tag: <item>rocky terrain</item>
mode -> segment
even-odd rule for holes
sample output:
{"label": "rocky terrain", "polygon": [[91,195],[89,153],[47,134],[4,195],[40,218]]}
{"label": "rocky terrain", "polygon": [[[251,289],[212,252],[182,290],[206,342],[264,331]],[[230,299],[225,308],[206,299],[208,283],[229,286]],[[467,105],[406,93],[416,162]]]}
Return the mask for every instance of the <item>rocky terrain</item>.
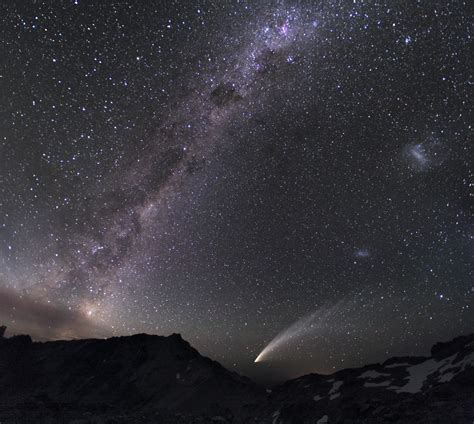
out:
{"label": "rocky terrain", "polygon": [[202,356],[177,334],[165,337],[140,334],[135,336],[96,340],[59,341],[42,343],[32,341],[30,336],[0,337],[0,420],[1,424],[26,423],[267,423],[275,424],[292,423],[474,423],[474,335],[459,337],[450,342],[435,344],[429,358],[419,357],[392,358],[383,363],[355,369],[345,369],[328,376],[312,374],[266,389],[255,384],[249,379],[227,370],[216,362]]}
{"label": "rocky terrain", "polygon": [[[330,376],[308,375],[285,383],[274,388],[266,404],[259,410],[257,422],[290,423],[472,423],[474,419],[474,335],[456,338],[452,342],[436,344],[432,349],[430,358],[418,357],[391,358],[382,364],[369,365],[361,368],[341,370]],[[273,416],[273,421],[269,420],[267,416]]]}

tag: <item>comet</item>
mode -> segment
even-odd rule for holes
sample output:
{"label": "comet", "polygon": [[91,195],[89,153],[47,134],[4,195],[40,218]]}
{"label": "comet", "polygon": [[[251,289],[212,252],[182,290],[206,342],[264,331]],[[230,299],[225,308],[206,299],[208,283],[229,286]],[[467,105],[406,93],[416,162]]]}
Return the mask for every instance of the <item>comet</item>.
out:
{"label": "comet", "polygon": [[331,306],[326,305],[319,308],[314,312],[301,318],[297,321],[276,335],[259,354],[254,361],[255,364],[269,359],[272,354],[286,346],[292,341],[296,339],[300,339],[305,336],[310,334],[316,337],[324,333],[332,327],[336,318],[341,317],[341,312],[344,308],[345,301],[341,301],[336,304]]}

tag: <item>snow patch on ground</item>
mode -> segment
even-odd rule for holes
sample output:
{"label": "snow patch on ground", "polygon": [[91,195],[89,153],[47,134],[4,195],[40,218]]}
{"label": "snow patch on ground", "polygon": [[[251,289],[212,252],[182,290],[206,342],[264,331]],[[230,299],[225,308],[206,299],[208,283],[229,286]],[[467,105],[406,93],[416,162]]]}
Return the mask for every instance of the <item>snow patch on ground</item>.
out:
{"label": "snow patch on ground", "polygon": [[431,359],[425,361],[417,365],[410,366],[406,369],[409,374],[407,378],[408,382],[405,386],[399,387],[390,386],[388,389],[394,390],[398,393],[416,393],[420,392],[428,376],[438,371],[447,369],[457,354],[439,361]]}
{"label": "snow patch on ground", "polygon": [[328,419],[329,420],[327,415],[325,415],[319,419],[316,423],[317,424],[323,424],[328,423]]}
{"label": "snow patch on ground", "polygon": [[[458,362],[457,363],[453,363],[457,355],[453,355],[445,360],[451,360],[438,371],[441,373],[445,373],[438,378],[438,382],[448,382],[452,380],[453,377],[459,373],[464,371],[466,367],[474,365],[474,353],[471,353]],[[457,371],[450,371],[454,369]]]}
{"label": "snow patch on ground", "polygon": [[317,395],[313,397],[314,401],[318,402],[319,401],[323,399],[323,397],[319,395]]}
{"label": "snow patch on ground", "polygon": [[334,393],[339,390],[343,383],[343,381],[335,381],[332,386],[328,394],[330,395]]}
{"label": "snow patch on ground", "polygon": [[[332,386],[328,394],[329,396],[330,394],[330,400],[333,400],[340,396],[340,393],[335,393],[339,390],[343,383],[343,381],[335,381]],[[333,379],[332,381],[334,381]]]}
{"label": "snow patch on ground", "polygon": [[408,383],[404,386],[400,387],[391,386],[387,388],[394,390],[398,393],[406,392],[407,393],[416,393],[421,390],[426,379],[430,374],[434,372],[439,368],[439,364],[435,360],[431,359],[420,364],[409,367],[407,367],[407,371],[409,374],[409,376],[405,378],[408,379]]}
{"label": "snow patch on ground", "polygon": [[375,379],[380,377],[389,376],[390,376],[390,374],[382,373],[380,373],[374,370],[368,370],[360,375],[358,378],[364,378]]}
{"label": "snow patch on ground", "polygon": [[449,372],[439,377],[438,382],[444,383],[447,382],[451,381],[452,379],[455,375],[454,373]]}

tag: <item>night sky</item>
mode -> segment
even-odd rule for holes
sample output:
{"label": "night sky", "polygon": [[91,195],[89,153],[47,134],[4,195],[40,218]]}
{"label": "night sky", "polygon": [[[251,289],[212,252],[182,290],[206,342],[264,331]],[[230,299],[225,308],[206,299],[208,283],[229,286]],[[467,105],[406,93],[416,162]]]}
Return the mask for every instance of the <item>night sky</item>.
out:
{"label": "night sky", "polygon": [[472,22],[467,1],[339,1],[309,2],[221,1],[1,1],[0,7],[0,322],[9,326],[9,333],[28,333],[38,340],[126,335],[141,332],[164,335],[178,332],[202,353],[232,369],[258,379],[292,377],[310,372],[326,373],[399,355],[428,353],[430,345],[474,329],[472,263],[473,229],[470,186],[472,108]]}

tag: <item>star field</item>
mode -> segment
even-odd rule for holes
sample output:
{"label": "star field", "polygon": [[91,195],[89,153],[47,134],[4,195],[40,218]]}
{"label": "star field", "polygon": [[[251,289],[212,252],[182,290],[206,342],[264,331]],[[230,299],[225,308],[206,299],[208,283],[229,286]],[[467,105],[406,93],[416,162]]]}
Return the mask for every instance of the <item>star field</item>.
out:
{"label": "star field", "polygon": [[[0,120],[0,319],[13,333],[26,332],[39,339],[112,336],[144,332],[162,334],[178,332],[204,354],[256,379],[292,377],[309,372],[329,372],[398,355],[426,353],[432,343],[472,330],[472,202],[471,137],[472,108],[469,100],[473,79],[470,63],[468,5],[464,1],[395,3],[359,1],[295,2],[232,1],[166,2],[91,1],[79,0],[56,2],[1,2]],[[263,361],[253,363],[261,351],[282,331],[285,339]]]}

